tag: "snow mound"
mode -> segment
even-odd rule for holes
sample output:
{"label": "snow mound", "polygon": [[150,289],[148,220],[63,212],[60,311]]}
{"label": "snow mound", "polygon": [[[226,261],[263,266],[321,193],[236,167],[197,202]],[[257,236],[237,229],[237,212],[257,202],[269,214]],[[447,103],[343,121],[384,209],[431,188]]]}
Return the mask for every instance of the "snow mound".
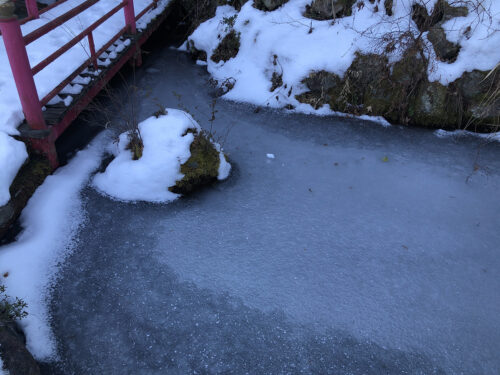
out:
{"label": "snow mound", "polygon": [[[176,181],[180,180],[185,176],[180,172],[181,166],[191,157],[190,148],[196,134],[200,132],[201,128],[189,114],[184,111],[166,108],[166,114],[158,117],[153,116],[138,124],[143,144],[142,156],[137,160],[133,160],[132,152],[128,149],[130,132],[121,133],[118,143],[112,146],[111,150],[115,157],[103,173],[97,174],[93,180],[93,186],[100,192],[108,196],[125,201],[146,201],[158,203],[170,202],[177,199],[180,195],[167,190],[175,185]],[[231,167],[225,159],[219,144],[214,144],[220,156],[218,180],[227,178]]]}
{"label": "snow mound", "polygon": [[26,335],[28,349],[36,359],[43,360],[53,358],[56,354],[56,344],[49,323],[48,305],[49,301],[48,290],[56,275],[59,265],[71,250],[73,245],[72,239],[84,219],[79,193],[93,171],[100,165],[104,136],[99,136],[87,149],[78,153],[68,165],[59,169],[45,180],[29,201],[21,216],[21,223],[24,229],[15,242],[0,248],[0,275],[9,275],[1,279],[9,295],[21,298],[27,303],[28,316],[19,322]]}
{"label": "snow mound", "polygon": [[28,156],[24,143],[16,140],[15,139],[0,131],[0,170],[2,171],[0,174],[0,206],[7,204],[10,199],[10,195],[9,188],[19,169],[24,163]]}

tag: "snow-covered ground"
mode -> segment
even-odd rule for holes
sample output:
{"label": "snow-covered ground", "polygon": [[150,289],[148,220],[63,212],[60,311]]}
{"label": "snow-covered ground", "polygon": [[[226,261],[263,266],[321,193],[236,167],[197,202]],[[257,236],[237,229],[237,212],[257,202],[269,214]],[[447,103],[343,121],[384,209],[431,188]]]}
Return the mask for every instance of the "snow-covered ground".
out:
{"label": "snow-covered ground", "polygon": [[[312,71],[324,70],[343,76],[355,57],[355,52],[370,53],[380,53],[382,46],[381,37],[388,33],[398,36],[407,31],[417,36],[420,32],[411,18],[411,7],[415,0],[402,0],[394,1],[392,17],[387,15],[381,2],[362,2],[362,7],[354,5],[351,17],[336,18],[335,22],[311,20],[303,16],[306,5],[310,4],[312,0],[290,0],[278,9],[267,13],[252,7],[253,1],[247,1],[239,13],[231,6],[220,6],[215,17],[200,25],[189,38],[197,49],[206,51],[208,56],[207,69],[214,78],[222,82],[228,79],[234,80],[235,85],[224,97],[232,100],[280,108],[288,104],[296,105],[296,110],[304,113],[333,114],[326,106],[315,111],[308,105],[299,103],[294,96],[307,90],[301,82]],[[460,77],[463,73],[474,69],[489,70],[500,62],[500,49],[493,47],[500,44],[500,2],[495,0],[482,1],[485,12],[479,15],[473,8],[474,2],[454,2],[453,5],[465,5],[470,7],[468,17],[456,17],[442,25],[450,42],[459,42],[462,47],[456,62],[448,63],[436,60],[432,47],[428,48],[430,61],[428,74],[431,81],[438,81],[445,85]],[[215,63],[210,57],[224,36],[233,30],[240,33],[240,49],[236,57],[224,62]],[[270,93],[271,79],[274,72],[282,75],[283,85]],[[431,12],[437,0],[418,1]],[[394,61],[399,60],[401,50],[397,49],[390,57]],[[230,26],[230,18],[235,16],[234,27]],[[470,26],[471,32],[464,33]],[[187,43],[181,48],[186,49]]]}
{"label": "snow-covered ground", "polygon": [[[118,143],[112,142],[109,147],[109,151],[115,156],[114,160],[108,165],[105,171],[96,175],[93,180],[93,185],[102,193],[120,200],[129,201],[145,201],[161,203],[176,200],[180,195],[169,191],[168,187],[173,187],[177,181],[182,179],[181,167],[191,156],[190,147],[195,137],[194,133],[200,132],[201,128],[189,114],[183,111],[170,108],[165,108],[165,114],[158,117],[152,116],[138,124],[144,147],[141,158],[134,161],[132,153],[128,148],[130,141],[129,132],[121,133]],[[215,144],[220,153],[219,180],[227,178],[230,171],[230,166],[220,149],[220,145]]]}
{"label": "snow-covered ground", "polygon": [[49,298],[48,289],[55,279],[59,265],[76,244],[73,239],[80,225],[84,222],[85,216],[80,198],[80,190],[87,182],[90,174],[99,166],[105,142],[109,141],[104,133],[93,141],[87,149],[78,153],[68,165],[57,170],[53,175],[49,176],[41,187],[37,190],[22,213],[21,222],[24,230],[15,242],[0,249],[0,275],[9,275],[2,277],[2,283],[6,286],[8,295],[22,298],[28,305],[28,316],[20,322],[27,337],[27,347],[37,359],[48,359],[56,354],[55,341],[51,332],[47,304]]}
{"label": "snow-covered ground", "polygon": [[[25,148],[23,143],[5,135],[18,135],[17,128],[24,119],[21,106],[3,42],[4,37],[0,36],[0,147],[0,167],[8,164],[7,173],[0,174],[0,205],[4,205],[9,198],[8,191],[11,182],[16,173],[18,168],[26,159],[26,153],[21,151]],[[28,56],[32,67],[36,65],[118,4],[118,0],[101,0],[80,14],[31,44],[27,48]],[[35,81],[40,99],[47,94],[86,60],[89,56],[88,41],[84,40],[72,48],[50,65],[35,76]],[[124,26],[124,11],[120,11],[97,28],[93,33],[96,49],[100,48]],[[21,27],[23,35],[27,34],[80,4],[84,0],[69,0],[42,15],[39,19],[28,22]],[[167,6],[170,0],[159,0],[157,8],[149,12],[138,21],[137,25],[138,29],[145,28],[147,24]],[[135,0],[134,4],[136,15],[150,4],[151,0]],[[81,83],[81,78],[77,77],[76,83]]]}

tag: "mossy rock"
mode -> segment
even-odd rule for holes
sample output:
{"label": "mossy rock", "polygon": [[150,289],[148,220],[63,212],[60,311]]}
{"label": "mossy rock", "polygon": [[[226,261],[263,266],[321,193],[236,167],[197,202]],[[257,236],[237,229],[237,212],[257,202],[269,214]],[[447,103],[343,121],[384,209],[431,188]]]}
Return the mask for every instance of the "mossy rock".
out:
{"label": "mossy rock", "polygon": [[367,96],[372,94],[375,88],[379,86],[382,81],[387,80],[390,74],[387,57],[375,54],[366,54],[356,53],[356,56],[344,77],[344,81],[349,80],[350,90],[350,104],[355,105],[360,105],[364,103]]}
{"label": "mossy rock", "polygon": [[43,183],[45,179],[52,171],[48,161],[44,158],[33,153],[19,171],[14,180],[10,188],[11,200],[5,205],[0,208],[0,237],[2,237],[11,225],[18,217],[30,198],[38,187]]}
{"label": "mossy rock", "polygon": [[325,71],[312,71],[307,77],[302,80],[302,83],[310,90],[295,97],[299,102],[308,104],[317,109],[326,104],[333,98],[336,98],[341,92],[343,83],[341,77],[333,73]]}
{"label": "mossy rock", "polygon": [[459,53],[461,48],[458,44],[451,42],[446,38],[446,34],[444,30],[441,26],[434,26],[429,30],[428,35],[428,39],[431,43],[437,57],[440,61],[452,63],[457,59]]}
{"label": "mossy rock", "polygon": [[500,78],[499,74],[492,74],[488,75],[489,72],[485,71],[474,70],[471,72],[466,72],[449,86],[456,89],[456,94],[461,102],[463,107],[464,125],[473,123],[473,128],[470,130],[479,131],[498,131],[500,124],[500,96],[493,94],[500,92]]}
{"label": "mossy rock", "polygon": [[239,51],[240,47],[240,33],[233,30],[227,34],[222,40],[218,46],[215,50],[210,59],[216,63],[218,63],[221,61],[225,62],[232,58],[236,57]]}
{"label": "mossy rock", "polygon": [[25,346],[25,339],[22,331],[18,328],[14,322],[2,322],[0,325],[0,356],[2,359],[4,365],[10,375],[40,375],[40,370],[36,362],[31,354]]}
{"label": "mossy rock", "polygon": [[306,6],[306,10],[304,16],[312,19],[319,20],[328,20],[350,16],[352,13],[352,7],[356,1],[354,0],[314,0],[311,4]]}
{"label": "mossy rock", "polygon": [[217,181],[220,159],[219,153],[210,139],[204,132],[194,134],[194,139],[190,147],[191,156],[185,163],[181,165],[181,172],[184,176],[181,180],[177,181],[175,186],[169,188],[170,191],[179,194],[188,194],[201,187]]}
{"label": "mossy rock", "polygon": [[260,10],[267,11],[272,11],[280,7],[284,4],[288,2],[288,0],[254,0],[253,6],[258,9]]}
{"label": "mossy rock", "polygon": [[434,128],[454,129],[459,127],[460,114],[459,109],[459,104],[453,96],[449,92],[448,88],[437,82],[426,82],[421,83],[415,98],[409,107],[408,116],[410,120],[410,124]]}

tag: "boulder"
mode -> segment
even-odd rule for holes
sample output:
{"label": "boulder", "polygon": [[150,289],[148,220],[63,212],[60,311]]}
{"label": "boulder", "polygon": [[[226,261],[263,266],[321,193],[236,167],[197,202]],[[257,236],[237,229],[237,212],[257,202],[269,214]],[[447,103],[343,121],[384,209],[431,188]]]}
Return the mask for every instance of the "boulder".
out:
{"label": "boulder", "polygon": [[190,149],[191,156],[185,163],[181,165],[181,172],[184,176],[182,179],[176,182],[175,186],[168,188],[172,192],[185,195],[204,186],[216,182],[218,178],[218,174],[220,163],[220,155],[210,138],[203,132],[195,134],[194,140],[191,144]]}
{"label": "boulder", "polygon": [[449,5],[447,1],[443,0],[439,0],[434,7],[432,14],[428,14],[426,7],[420,4],[414,4],[412,7],[412,18],[421,32],[428,32],[428,38],[432,45],[438,59],[445,62],[454,62],[460,51],[460,46],[447,40],[445,31],[442,26],[444,23],[456,17],[463,17],[468,15],[468,10],[466,6],[457,7]]}
{"label": "boulder", "polygon": [[304,15],[309,18],[317,20],[330,20],[335,18],[339,18],[352,15],[352,7],[356,0],[314,0],[311,4],[306,6],[306,10]]}
{"label": "boulder", "polygon": [[187,43],[187,47],[188,51],[193,59],[193,60],[197,61],[200,60],[206,62],[207,60],[207,55],[206,51],[200,50],[196,48],[194,43],[193,41],[188,39]]}
{"label": "boulder", "polygon": [[445,30],[440,26],[436,25],[429,30],[428,35],[428,39],[431,43],[438,59],[441,61],[448,62],[450,63],[455,61],[460,51],[460,46],[447,40]]}
{"label": "boulder", "polygon": [[240,45],[240,33],[235,31],[236,30],[231,30],[222,40],[215,50],[210,59],[216,63],[218,63],[221,61],[227,61],[237,55],[239,51]]}
{"label": "boulder", "polygon": [[33,153],[24,166],[20,170],[16,176],[10,188],[11,200],[5,205],[0,208],[0,239],[6,233],[11,225],[18,217],[30,198],[38,187],[42,184],[46,177],[50,174],[52,170],[47,160]]}
{"label": "boulder", "polygon": [[25,339],[22,331],[18,328],[14,322],[0,322],[0,354],[5,368],[8,372],[9,375],[40,375],[40,370],[36,362],[29,351],[25,348]]}
{"label": "boulder", "polygon": [[336,74],[324,71],[319,71],[315,72],[311,72],[302,82],[309,90],[309,91],[296,96],[297,100],[302,103],[308,104],[317,109],[329,102],[334,98],[338,97],[342,89],[343,85],[342,79]]}
{"label": "boulder", "polygon": [[466,72],[449,86],[456,89],[456,93],[462,104],[465,124],[474,124],[474,130],[483,131],[497,131],[500,124],[500,78],[498,74],[490,74],[486,71],[473,70],[472,72]]}
{"label": "boulder", "polygon": [[425,81],[420,83],[417,93],[410,105],[408,112],[409,124],[435,128],[455,129],[459,127],[460,118],[459,113],[459,104],[454,96],[450,95],[448,88],[437,82],[431,82]]}
{"label": "boulder", "polygon": [[393,0],[384,0],[384,7],[388,16],[392,16],[393,14]]}
{"label": "boulder", "polygon": [[258,9],[260,10],[267,11],[272,11],[280,7],[284,4],[288,2],[288,0],[254,0],[254,2],[253,6]]}

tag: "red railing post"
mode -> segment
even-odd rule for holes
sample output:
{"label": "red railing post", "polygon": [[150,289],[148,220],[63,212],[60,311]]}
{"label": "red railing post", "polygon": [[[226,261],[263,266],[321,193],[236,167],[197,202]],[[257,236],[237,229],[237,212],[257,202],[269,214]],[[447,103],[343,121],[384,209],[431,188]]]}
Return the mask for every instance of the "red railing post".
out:
{"label": "red railing post", "polygon": [[39,18],[39,13],[37,4],[36,0],[25,0],[26,7],[28,14],[29,17],[32,18]]}
{"label": "red railing post", "polygon": [[92,30],[88,35],[88,39],[90,52],[91,56],[92,63],[93,65],[95,70],[98,70],[98,65],[96,53],[95,49],[95,45]]}
{"label": "red railing post", "polygon": [[[128,28],[129,33],[136,34],[136,22],[134,6],[133,0],[123,0],[124,6],[125,21]],[[136,49],[136,52],[132,62],[134,66],[138,66],[142,65],[142,57],[140,48],[137,44],[133,47]]]}
{"label": "red railing post", "polygon": [[[11,1],[0,5],[0,29],[13,76],[26,120],[31,129],[44,130],[48,128],[43,117],[42,107],[38,95],[20,26],[14,13],[14,7]],[[37,140],[32,142],[33,148],[42,152],[47,156],[53,168],[57,166],[57,156],[55,152],[54,144],[45,138],[44,140]]]}
{"label": "red railing post", "polygon": [[124,6],[125,22],[129,29],[129,33],[134,34],[136,33],[136,25],[135,16],[134,5],[133,0],[123,0]]}

